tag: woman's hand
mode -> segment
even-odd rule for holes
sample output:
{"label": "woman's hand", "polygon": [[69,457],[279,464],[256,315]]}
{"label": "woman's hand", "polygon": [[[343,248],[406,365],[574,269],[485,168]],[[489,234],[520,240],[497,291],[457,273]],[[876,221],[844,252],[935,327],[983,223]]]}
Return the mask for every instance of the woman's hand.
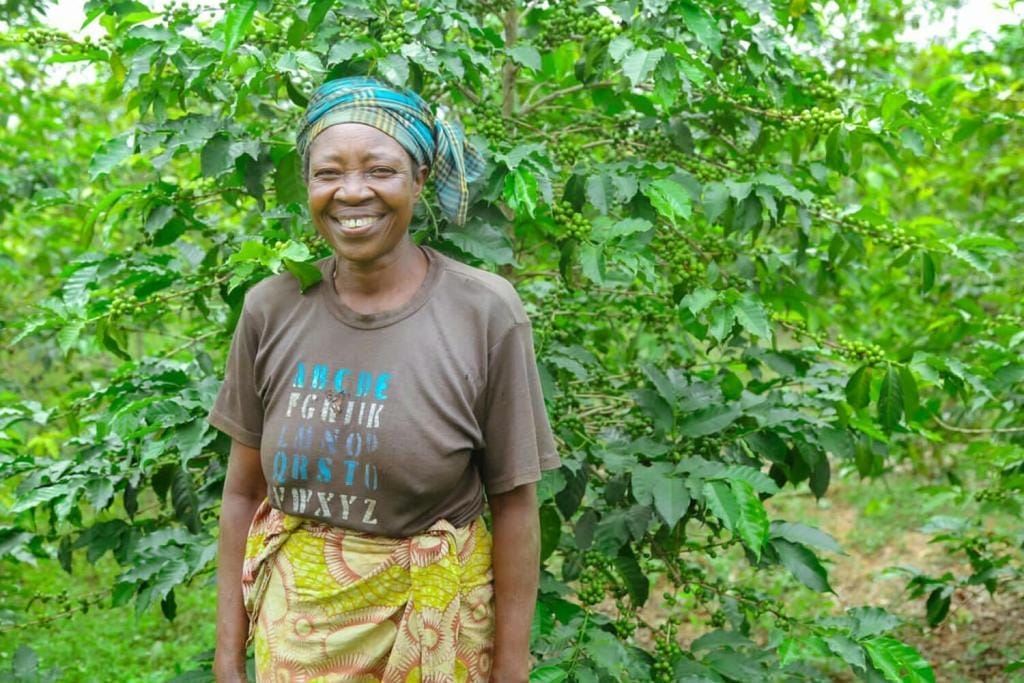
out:
{"label": "woman's hand", "polygon": [[493,548],[492,553],[495,599],[495,636],[491,683],[524,683],[528,681],[531,662],[529,647],[529,635],[535,608],[539,577],[539,519],[535,484],[526,484],[505,493],[488,496],[493,522]]}
{"label": "woman's hand", "polygon": [[233,440],[230,454],[221,507],[218,555],[217,627],[214,673],[217,683],[246,683],[246,644],[249,622],[242,598],[241,578],[246,539],[255,511],[266,496],[266,482],[262,472],[259,450]]}

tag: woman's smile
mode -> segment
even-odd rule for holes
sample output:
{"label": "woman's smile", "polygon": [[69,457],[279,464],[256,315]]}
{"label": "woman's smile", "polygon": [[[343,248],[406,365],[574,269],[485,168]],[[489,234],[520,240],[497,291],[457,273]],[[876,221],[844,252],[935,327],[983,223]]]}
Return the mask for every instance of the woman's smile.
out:
{"label": "woman's smile", "polygon": [[331,220],[336,231],[344,238],[350,238],[363,237],[372,233],[379,225],[383,216],[368,216],[370,217],[354,218],[332,217]]}

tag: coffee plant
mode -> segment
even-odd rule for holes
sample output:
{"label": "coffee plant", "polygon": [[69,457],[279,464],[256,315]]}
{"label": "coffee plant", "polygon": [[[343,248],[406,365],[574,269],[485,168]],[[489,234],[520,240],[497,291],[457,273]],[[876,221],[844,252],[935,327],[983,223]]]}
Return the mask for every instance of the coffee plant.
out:
{"label": "coffee plant", "polygon": [[[926,627],[942,623],[964,590],[1004,591],[1021,584],[1023,530],[987,526],[992,510],[1019,520],[1024,482],[1024,305],[1019,279],[1024,225],[1021,26],[1006,26],[991,46],[909,48],[898,36],[923,5],[906,0],[643,0],[521,3],[517,0],[231,0],[223,4],[86,1],[87,20],[102,36],[80,39],[42,26],[36,5],[8,5],[0,15],[0,114],[0,333],[6,353],[0,387],[0,556],[15,564],[55,556],[69,573],[77,554],[93,563],[110,552],[123,571],[92,605],[176,611],[175,590],[209,575],[215,563],[215,532],[229,440],[205,423],[246,289],[272,273],[289,271],[305,289],[320,277],[312,262],[330,253],[311,228],[293,132],[312,89],[326,78],[367,73],[418,91],[448,119],[460,121],[488,164],[464,226],[448,224],[427,191],[414,223],[414,239],[514,281],[531,314],[544,390],[564,466],[539,483],[543,567],[533,634],[536,682],[817,680],[843,667],[867,681],[935,681],[930,664],[894,632],[901,620],[870,604],[811,619],[765,589],[762,577],[786,575],[815,592],[831,593],[828,559],[842,550],[831,536],[799,521],[774,518],[770,497],[787,488],[825,496],[838,473],[880,478],[896,468],[920,473],[923,497],[944,497],[952,506],[924,529],[971,570],[963,576],[906,571],[907,595],[926,604]],[[743,575],[713,571],[716,556],[753,569]],[[682,621],[701,627],[696,639],[680,639]]]}

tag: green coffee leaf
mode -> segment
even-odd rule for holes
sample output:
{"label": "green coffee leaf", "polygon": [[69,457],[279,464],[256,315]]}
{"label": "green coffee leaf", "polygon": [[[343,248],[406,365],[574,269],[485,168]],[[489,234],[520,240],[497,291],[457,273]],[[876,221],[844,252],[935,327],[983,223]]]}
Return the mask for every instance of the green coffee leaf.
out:
{"label": "green coffee leaf", "polygon": [[472,220],[461,226],[454,226],[451,230],[441,233],[441,238],[450,242],[462,250],[486,263],[497,265],[515,265],[516,262],[511,244],[505,234],[495,227],[481,221]]}
{"label": "green coffee leaf", "polygon": [[254,0],[233,0],[230,5],[225,15],[223,24],[224,28],[224,48],[223,52],[225,56],[233,52],[244,38],[250,27],[258,2]]}
{"label": "green coffee leaf", "polygon": [[877,403],[879,423],[886,433],[890,433],[898,425],[903,412],[904,405],[899,371],[890,363],[885,370]]}
{"label": "green coffee leaf", "polygon": [[322,274],[319,268],[311,262],[297,261],[285,257],[282,261],[284,266],[298,281],[300,289],[303,293],[308,289],[322,280]]}
{"label": "green coffee leaf", "polygon": [[280,205],[294,204],[305,205],[307,198],[307,192],[303,177],[302,161],[298,154],[295,150],[289,150],[277,163],[275,167],[274,182],[277,199]]}
{"label": "green coffee leaf", "polygon": [[726,405],[714,404],[685,416],[679,420],[678,427],[680,433],[690,437],[698,437],[720,432],[733,423],[742,414],[739,406],[734,404]]}
{"label": "green coffee leaf", "polygon": [[802,583],[813,590],[820,592],[833,592],[828,582],[827,572],[812,551],[804,546],[793,543],[781,538],[771,538],[770,544],[779,557],[782,564]]}
{"label": "green coffee leaf", "polygon": [[90,179],[95,180],[98,176],[106,174],[132,154],[132,149],[129,145],[130,133],[125,133],[102,144],[94,154],[89,164]]}
{"label": "green coffee leaf", "polygon": [[721,521],[722,525],[734,532],[741,516],[740,506],[732,489],[727,482],[715,480],[706,482],[703,489],[705,501],[712,514]]}
{"label": "green coffee leaf", "polygon": [[869,656],[873,665],[884,675],[885,679],[893,683],[935,683],[935,675],[927,661],[923,658],[917,650],[903,642],[892,638],[883,636],[863,641],[863,645]]}
{"label": "green coffee leaf", "polygon": [[844,554],[842,548],[832,536],[822,530],[799,523],[772,521],[770,534],[774,537],[782,538],[793,543],[809,546],[837,553]]}
{"label": "green coffee leaf", "polygon": [[739,324],[749,332],[769,342],[772,340],[772,331],[767,314],[762,303],[749,293],[743,293],[733,306],[733,311]]}
{"label": "green coffee leaf", "polygon": [[851,376],[846,386],[845,393],[847,401],[852,407],[860,409],[867,406],[870,400],[871,372],[870,366],[860,366]]}
{"label": "green coffee leaf", "polygon": [[665,54],[665,50],[660,48],[652,50],[638,48],[629,53],[622,62],[622,70],[634,87],[646,81]]}
{"label": "green coffee leaf", "polygon": [[692,32],[702,44],[706,47],[716,56],[720,56],[723,38],[713,18],[707,14],[704,10],[695,4],[687,1],[680,4],[680,9],[683,21],[688,30]]}
{"label": "green coffee leaf", "polygon": [[568,673],[562,669],[556,666],[543,666],[531,670],[529,677],[530,683],[560,683],[568,678]]}
{"label": "green coffee leaf", "polygon": [[769,521],[763,504],[752,486],[746,482],[738,479],[733,479],[728,482],[739,508],[739,518],[735,528],[735,532],[754,555],[759,558],[763,547],[768,540],[769,532]]}
{"label": "green coffee leaf", "polygon": [[671,179],[665,178],[650,183],[643,191],[659,214],[669,220],[673,225],[678,227],[680,219],[690,219],[692,211],[690,195],[683,186]]}

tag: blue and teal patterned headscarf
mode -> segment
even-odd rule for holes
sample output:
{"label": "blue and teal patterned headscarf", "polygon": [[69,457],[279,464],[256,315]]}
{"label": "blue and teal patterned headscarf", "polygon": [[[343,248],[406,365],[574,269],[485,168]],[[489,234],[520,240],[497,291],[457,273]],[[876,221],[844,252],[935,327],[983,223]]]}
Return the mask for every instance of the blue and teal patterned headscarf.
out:
{"label": "blue and teal patterned headscarf", "polygon": [[302,125],[297,136],[297,145],[304,167],[308,167],[308,153],[311,142],[328,127],[343,123],[359,123],[375,127],[393,138],[408,151],[417,164],[431,167],[441,209],[449,219],[459,224],[465,221],[468,204],[468,183],[479,177],[483,170],[483,161],[477,152],[467,144],[461,131],[449,123],[437,119],[420,96],[409,90],[396,90],[377,80],[365,77],[351,77],[327,81],[318,88],[309,102]]}

